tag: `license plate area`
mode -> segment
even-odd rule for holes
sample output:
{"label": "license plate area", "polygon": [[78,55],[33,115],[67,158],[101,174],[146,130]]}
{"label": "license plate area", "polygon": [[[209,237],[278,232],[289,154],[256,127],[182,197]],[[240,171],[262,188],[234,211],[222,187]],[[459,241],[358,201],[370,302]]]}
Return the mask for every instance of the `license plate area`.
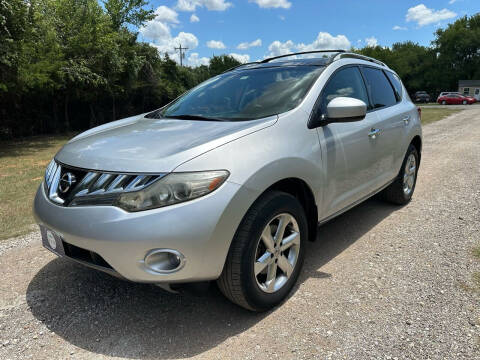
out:
{"label": "license plate area", "polygon": [[43,246],[49,250],[60,256],[65,256],[65,251],[63,245],[63,241],[60,235],[53,231],[42,225],[39,225],[41,233]]}

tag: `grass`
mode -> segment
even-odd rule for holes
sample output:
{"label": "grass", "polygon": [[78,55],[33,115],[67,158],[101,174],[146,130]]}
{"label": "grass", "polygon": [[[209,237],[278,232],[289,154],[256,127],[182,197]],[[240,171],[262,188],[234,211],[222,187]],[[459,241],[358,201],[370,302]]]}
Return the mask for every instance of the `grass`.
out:
{"label": "grass", "polygon": [[430,108],[426,108],[422,107],[422,115],[421,119],[422,125],[426,125],[443,119],[444,118],[461,111],[463,110],[461,109],[435,108],[434,107]]}
{"label": "grass", "polygon": [[[427,106],[437,106],[441,105],[442,104],[440,104],[436,102],[432,102],[428,103],[415,103],[416,105],[422,107]],[[477,101],[477,102],[472,105],[467,105],[470,106],[480,106],[480,102]],[[442,105],[443,106],[450,106],[448,105]],[[461,105],[460,103],[459,105]]]}
{"label": "grass", "polygon": [[[73,135],[62,135],[60,136],[42,136],[9,142],[0,142],[0,240],[22,235],[31,231],[34,220],[32,214],[32,203],[37,188],[43,179],[45,168],[59,149]],[[442,119],[461,110],[440,108],[422,108],[422,124],[425,125]],[[480,258],[480,248],[477,254]]]}
{"label": "grass", "polygon": [[414,104],[421,107],[426,106],[432,106],[439,105],[438,103],[434,102],[430,102],[428,103],[416,103]]}
{"label": "grass", "polygon": [[34,220],[32,214],[32,203],[37,188],[42,181],[45,169],[55,154],[66,141],[73,136],[69,135],[63,135],[61,136],[50,136],[34,137],[24,140],[17,140],[14,142],[0,142],[0,240],[16,236],[22,235],[31,231]]}

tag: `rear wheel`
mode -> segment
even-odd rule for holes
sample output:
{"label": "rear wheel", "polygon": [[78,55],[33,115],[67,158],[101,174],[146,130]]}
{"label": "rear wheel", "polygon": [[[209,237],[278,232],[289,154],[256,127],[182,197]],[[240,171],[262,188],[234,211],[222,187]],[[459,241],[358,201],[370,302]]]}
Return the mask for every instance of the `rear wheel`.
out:
{"label": "rear wheel", "polygon": [[446,105],[446,101],[444,99],[441,103],[442,105]]}
{"label": "rear wheel", "polygon": [[249,310],[256,311],[265,311],[275,306],[284,300],[296,282],[300,272],[303,262],[305,247],[305,241],[308,237],[307,222],[303,208],[297,199],[290,194],[274,191],[265,194],[250,208],[238,228],[231,245],[224,269],[217,283],[223,294],[233,302]]}
{"label": "rear wheel", "polygon": [[419,161],[419,155],[417,149],[411,144],[408,149],[401,167],[399,174],[392,184],[382,191],[381,196],[386,200],[393,203],[401,205],[407,204],[412,198],[416,183]]}

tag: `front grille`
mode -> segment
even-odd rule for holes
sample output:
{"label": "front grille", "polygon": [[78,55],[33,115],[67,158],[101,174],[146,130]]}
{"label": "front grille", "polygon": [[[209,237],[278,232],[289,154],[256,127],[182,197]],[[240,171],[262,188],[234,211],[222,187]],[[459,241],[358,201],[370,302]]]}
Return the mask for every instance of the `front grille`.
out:
{"label": "front grille", "polygon": [[102,172],[85,170],[57,163],[53,160],[46,169],[45,178],[45,182],[46,192],[50,200],[57,204],[65,206],[75,206],[91,204],[92,198],[95,198],[95,204],[100,205],[109,205],[121,192],[141,190],[154,182],[164,176],[164,174],[138,174]]}

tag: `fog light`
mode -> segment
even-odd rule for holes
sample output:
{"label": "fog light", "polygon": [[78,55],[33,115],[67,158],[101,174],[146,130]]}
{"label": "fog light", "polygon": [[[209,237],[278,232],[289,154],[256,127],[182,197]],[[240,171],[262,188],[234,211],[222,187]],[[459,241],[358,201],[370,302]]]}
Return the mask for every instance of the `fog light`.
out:
{"label": "fog light", "polygon": [[179,252],[175,250],[167,249],[154,249],[149,252],[145,257],[144,262],[147,267],[151,270],[155,272],[162,273],[169,273],[174,272],[180,270],[183,266],[185,262],[184,256]]}

